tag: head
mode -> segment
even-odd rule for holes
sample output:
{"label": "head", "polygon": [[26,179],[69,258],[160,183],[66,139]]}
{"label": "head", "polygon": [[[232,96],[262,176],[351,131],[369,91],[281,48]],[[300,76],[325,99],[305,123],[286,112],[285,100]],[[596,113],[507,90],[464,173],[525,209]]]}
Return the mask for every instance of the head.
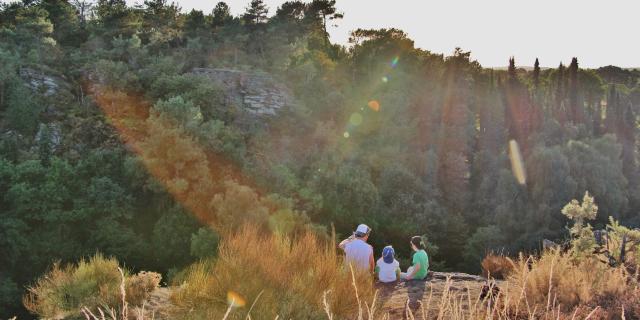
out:
{"label": "head", "polygon": [[426,248],[425,244],[421,236],[413,236],[410,240],[411,247],[414,251],[423,250]]}
{"label": "head", "polygon": [[382,255],[383,261],[388,264],[393,263],[393,262],[395,259],[395,254],[394,250],[392,246],[387,246],[383,248]]}
{"label": "head", "polygon": [[364,224],[360,224],[354,233],[355,237],[364,241],[367,241],[370,233],[371,232],[371,228]]}

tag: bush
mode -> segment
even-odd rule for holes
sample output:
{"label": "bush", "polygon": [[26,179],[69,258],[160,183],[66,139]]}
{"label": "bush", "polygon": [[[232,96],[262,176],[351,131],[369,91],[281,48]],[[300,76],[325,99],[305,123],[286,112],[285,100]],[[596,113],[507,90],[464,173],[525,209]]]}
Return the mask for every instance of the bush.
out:
{"label": "bush", "polygon": [[[351,273],[343,267],[343,263],[336,252],[335,245],[321,241],[311,230],[301,234],[295,241],[285,236],[274,234],[266,235],[261,233],[259,227],[245,226],[236,233],[226,237],[221,244],[217,260],[205,260],[192,265],[181,278],[182,283],[179,290],[171,297],[175,306],[172,312],[173,319],[221,319],[228,308],[228,295],[238,294],[249,302],[256,301],[252,311],[248,308],[234,310],[229,319],[245,318],[249,312],[264,319],[279,317],[285,319],[326,319],[323,302],[323,292],[327,292],[327,303],[330,311],[340,318],[356,314],[359,306],[358,298],[354,295],[354,288]],[[359,296],[362,301],[372,297],[372,283],[368,275],[355,274]]]}
{"label": "bush", "polygon": [[544,307],[551,303],[555,303],[554,307],[561,306],[570,310],[580,305],[592,303],[597,296],[622,296],[634,291],[632,280],[623,268],[613,268],[593,257],[576,261],[571,253],[563,253],[556,249],[547,251],[539,258],[521,256],[517,262],[513,272],[508,277],[509,288],[513,290],[512,297],[519,296],[520,298],[513,301],[515,309],[526,310],[526,305]]}
{"label": "bush", "polygon": [[[43,318],[53,318],[80,317],[82,308],[86,307],[94,310],[99,307],[104,307],[120,305],[122,297],[120,290],[123,275],[120,273],[118,261],[114,258],[105,258],[99,253],[87,260],[82,260],[76,264],[72,264],[61,267],[58,263],[54,264],[51,270],[39,279],[32,287],[28,288],[28,293],[23,299],[24,306],[31,312]],[[158,287],[161,279],[159,274],[151,272],[142,272],[136,275],[130,275],[124,271],[126,287],[126,296],[128,304],[132,306],[140,306],[150,293]]]}
{"label": "bush", "polygon": [[201,227],[196,233],[192,234],[191,239],[191,244],[190,251],[192,256],[197,258],[202,259],[210,257],[215,256],[217,252],[219,241],[219,235],[209,228]]}
{"label": "bush", "polygon": [[505,279],[505,277],[512,272],[515,266],[514,262],[510,258],[503,255],[498,255],[494,253],[490,253],[481,261],[482,273],[485,278]]}

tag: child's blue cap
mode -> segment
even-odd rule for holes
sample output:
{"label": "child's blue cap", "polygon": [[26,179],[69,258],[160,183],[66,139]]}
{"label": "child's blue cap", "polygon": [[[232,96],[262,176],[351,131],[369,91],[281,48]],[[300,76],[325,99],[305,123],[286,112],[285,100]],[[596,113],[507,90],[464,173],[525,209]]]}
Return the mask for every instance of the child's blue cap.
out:
{"label": "child's blue cap", "polygon": [[382,257],[383,257],[383,261],[388,264],[393,263],[395,254],[394,250],[392,246],[387,246],[383,248]]}

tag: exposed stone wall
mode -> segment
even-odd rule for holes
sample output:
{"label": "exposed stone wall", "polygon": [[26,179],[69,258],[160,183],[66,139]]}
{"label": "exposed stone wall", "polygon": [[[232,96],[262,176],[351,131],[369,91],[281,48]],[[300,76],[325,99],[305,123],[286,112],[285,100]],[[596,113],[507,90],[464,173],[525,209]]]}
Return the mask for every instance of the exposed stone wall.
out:
{"label": "exposed stone wall", "polygon": [[58,93],[59,90],[62,89],[69,90],[69,87],[65,80],[59,77],[49,74],[30,68],[23,68],[19,70],[20,77],[25,80],[27,84],[32,90],[38,92],[42,92],[46,96],[52,96]]}
{"label": "exposed stone wall", "polygon": [[204,76],[220,84],[227,94],[232,99],[245,109],[244,110],[250,114],[260,116],[273,116],[280,110],[286,107],[294,104],[293,96],[288,88],[275,80],[268,74],[264,73],[225,69],[195,68],[192,73]]}

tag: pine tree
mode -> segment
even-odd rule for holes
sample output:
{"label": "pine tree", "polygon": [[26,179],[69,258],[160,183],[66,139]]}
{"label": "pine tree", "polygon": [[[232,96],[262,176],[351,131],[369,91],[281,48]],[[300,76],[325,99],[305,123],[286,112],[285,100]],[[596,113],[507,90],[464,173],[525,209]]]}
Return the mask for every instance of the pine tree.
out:
{"label": "pine tree", "polygon": [[231,15],[229,6],[224,2],[218,2],[212,12],[212,16],[211,25],[214,29],[220,27],[224,25],[233,19]]}
{"label": "pine tree", "polygon": [[250,4],[246,9],[245,13],[243,17],[245,21],[248,25],[258,25],[264,23],[267,19],[268,9],[262,0],[252,0]]}

